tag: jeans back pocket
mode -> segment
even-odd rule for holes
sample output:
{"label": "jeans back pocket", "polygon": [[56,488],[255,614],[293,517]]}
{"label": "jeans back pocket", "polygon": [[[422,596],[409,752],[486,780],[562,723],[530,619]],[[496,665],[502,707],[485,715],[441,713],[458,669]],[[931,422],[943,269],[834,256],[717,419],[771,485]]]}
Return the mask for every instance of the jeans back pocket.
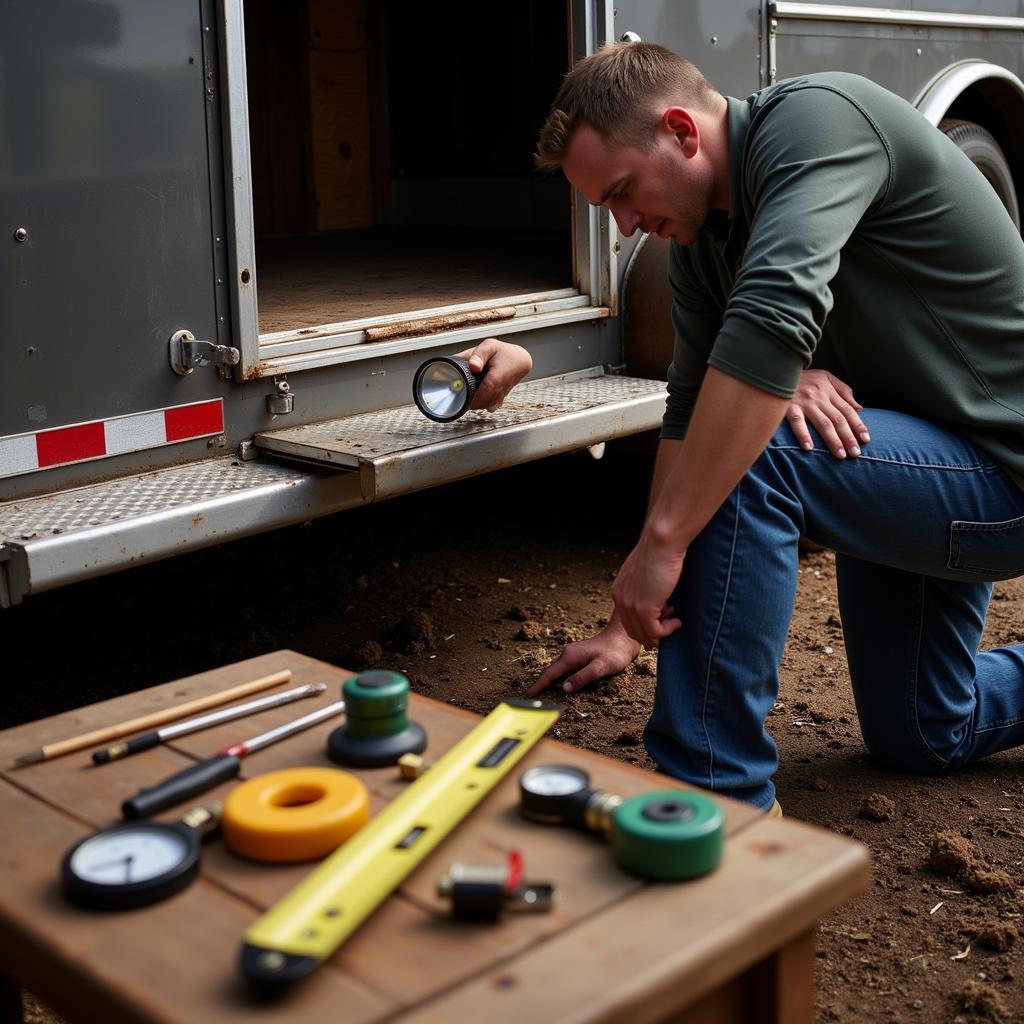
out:
{"label": "jeans back pocket", "polygon": [[1010,579],[1024,574],[1024,516],[1001,522],[986,522],[952,521],[950,528],[950,536],[948,568],[971,574],[980,579],[991,581]]}

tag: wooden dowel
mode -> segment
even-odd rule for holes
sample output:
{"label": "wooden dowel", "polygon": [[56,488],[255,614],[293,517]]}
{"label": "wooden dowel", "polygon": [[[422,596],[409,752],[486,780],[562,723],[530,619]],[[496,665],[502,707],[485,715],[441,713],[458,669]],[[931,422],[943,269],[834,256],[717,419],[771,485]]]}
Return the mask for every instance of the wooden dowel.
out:
{"label": "wooden dowel", "polygon": [[291,680],[292,671],[285,669],[253,681],[124,722],[40,747],[35,750],[17,756],[14,761],[15,766],[33,764],[118,738],[133,732],[140,731],[228,702]]}

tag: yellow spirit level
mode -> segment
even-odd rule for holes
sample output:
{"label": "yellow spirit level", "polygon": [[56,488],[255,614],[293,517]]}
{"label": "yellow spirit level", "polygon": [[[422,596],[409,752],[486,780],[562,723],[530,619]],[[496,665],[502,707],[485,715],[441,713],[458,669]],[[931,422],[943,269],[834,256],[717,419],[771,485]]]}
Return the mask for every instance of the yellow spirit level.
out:
{"label": "yellow spirit level", "polygon": [[472,809],[545,733],[561,713],[558,706],[535,700],[513,699],[503,702],[424,774],[246,931],[241,952],[241,968],[246,977],[257,983],[291,982],[307,975],[327,958]]}

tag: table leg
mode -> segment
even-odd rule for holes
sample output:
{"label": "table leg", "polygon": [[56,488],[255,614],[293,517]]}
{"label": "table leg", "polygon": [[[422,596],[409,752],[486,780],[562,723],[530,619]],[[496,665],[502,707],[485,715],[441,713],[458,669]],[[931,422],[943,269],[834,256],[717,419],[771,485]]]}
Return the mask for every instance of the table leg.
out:
{"label": "table leg", "polygon": [[753,1024],[815,1024],[815,949],[816,927],[800,935],[756,967],[753,973]]}
{"label": "table leg", "polygon": [[6,975],[0,972],[0,1024],[24,1024],[22,993],[21,987]]}

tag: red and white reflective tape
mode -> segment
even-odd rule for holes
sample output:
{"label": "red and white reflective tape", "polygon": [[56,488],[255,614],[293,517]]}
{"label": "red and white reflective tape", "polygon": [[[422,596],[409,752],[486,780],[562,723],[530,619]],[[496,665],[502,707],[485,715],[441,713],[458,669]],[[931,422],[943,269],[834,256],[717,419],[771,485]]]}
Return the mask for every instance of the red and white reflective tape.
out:
{"label": "red and white reflective tape", "polygon": [[30,433],[0,437],[0,478],[132,452],[145,450],[189,440],[224,433],[223,399],[212,400],[61,427]]}

